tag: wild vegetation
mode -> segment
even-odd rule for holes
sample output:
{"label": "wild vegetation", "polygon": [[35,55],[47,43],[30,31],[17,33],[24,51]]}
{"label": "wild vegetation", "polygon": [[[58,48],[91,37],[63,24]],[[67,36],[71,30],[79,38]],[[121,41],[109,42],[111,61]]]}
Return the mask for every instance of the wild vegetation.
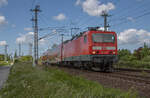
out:
{"label": "wild vegetation", "polygon": [[32,62],[32,58],[33,60],[32,56],[26,55],[28,56],[23,56],[16,58],[15,59],[15,63],[22,62]]}
{"label": "wild vegetation", "polygon": [[117,65],[119,67],[124,67],[135,68],[150,69],[150,48],[148,48],[148,47],[145,43],[144,47],[141,47],[136,50],[135,49],[133,53],[132,54],[130,50],[124,49],[118,51],[119,61]]}
{"label": "wild vegetation", "polygon": [[56,68],[49,68],[49,69],[41,67],[37,67],[33,68],[31,64],[32,63],[25,63],[19,62],[14,65],[11,70],[10,75],[7,82],[4,86],[4,87],[0,92],[0,98],[137,98],[137,95],[134,93],[130,91],[126,92],[123,92],[117,89],[107,88],[105,88],[99,84],[98,83],[87,80],[81,77],[72,76]]}
{"label": "wild vegetation", "polygon": [[0,66],[10,65],[10,64],[12,60],[11,56],[9,55],[8,54],[6,58],[7,60],[6,62],[5,59],[5,55],[1,54],[0,55]]}

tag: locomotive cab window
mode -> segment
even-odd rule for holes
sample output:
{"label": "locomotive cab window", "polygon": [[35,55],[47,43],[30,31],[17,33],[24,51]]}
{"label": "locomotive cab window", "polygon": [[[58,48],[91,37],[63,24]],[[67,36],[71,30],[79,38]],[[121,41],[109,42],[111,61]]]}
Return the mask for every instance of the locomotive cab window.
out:
{"label": "locomotive cab window", "polygon": [[87,41],[87,36],[85,34],[84,39],[84,43],[88,42]]}
{"label": "locomotive cab window", "polygon": [[93,42],[97,42],[95,43],[99,42],[112,43],[116,42],[115,41],[115,36],[112,34],[107,34],[101,33],[103,34],[97,33],[96,33],[92,35],[92,38]]}

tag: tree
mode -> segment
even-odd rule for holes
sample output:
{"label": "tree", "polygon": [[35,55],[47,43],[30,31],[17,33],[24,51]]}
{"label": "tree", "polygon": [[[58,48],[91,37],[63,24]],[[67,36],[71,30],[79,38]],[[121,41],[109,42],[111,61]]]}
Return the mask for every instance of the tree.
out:
{"label": "tree", "polygon": [[0,61],[4,61],[4,55],[2,54],[0,54]]}
{"label": "tree", "polygon": [[120,50],[119,48],[118,53],[119,58],[124,57],[122,56],[127,56],[131,55],[131,51],[127,49],[124,49]]}
{"label": "tree", "polygon": [[15,58],[19,57],[17,55],[17,51],[15,51],[14,58]]}
{"label": "tree", "polygon": [[126,49],[123,49],[118,51],[118,55],[120,60],[128,61],[132,61],[137,59],[132,55],[130,50]]}
{"label": "tree", "polygon": [[144,47],[140,47],[136,50],[134,51],[133,55],[139,60],[140,60],[150,55],[150,50],[146,44],[144,42]]}
{"label": "tree", "polygon": [[141,47],[139,47],[136,51],[135,49],[133,55],[139,60],[141,60],[141,53],[140,53],[143,48]]}
{"label": "tree", "polygon": [[144,44],[144,48],[140,51],[142,59],[143,58],[147,56],[150,55],[150,51],[148,50],[150,50],[146,44]]}

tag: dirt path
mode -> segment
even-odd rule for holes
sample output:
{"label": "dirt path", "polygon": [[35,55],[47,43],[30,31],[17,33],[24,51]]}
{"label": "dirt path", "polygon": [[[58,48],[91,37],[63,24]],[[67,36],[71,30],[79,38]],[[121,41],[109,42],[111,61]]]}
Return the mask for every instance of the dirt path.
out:
{"label": "dirt path", "polygon": [[10,68],[11,67],[5,66],[0,66],[0,90],[3,86],[3,85],[7,79],[9,74]]}

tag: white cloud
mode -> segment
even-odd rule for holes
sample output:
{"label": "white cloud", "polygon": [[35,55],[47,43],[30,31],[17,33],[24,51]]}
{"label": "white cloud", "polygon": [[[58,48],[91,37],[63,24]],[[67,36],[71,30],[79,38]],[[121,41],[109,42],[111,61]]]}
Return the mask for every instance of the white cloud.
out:
{"label": "white cloud", "polygon": [[54,19],[59,21],[67,19],[66,18],[66,16],[62,13],[61,13],[57,16],[52,17],[54,18]]}
{"label": "white cloud", "polygon": [[97,30],[100,30],[104,31],[105,30],[104,27],[101,27]]}
{"label": "white cloud", "polygon": [[76,5],[80,5],[81,4],[81,0],[77,0],[75,4]]}
{"label": "white cloud", "polygon": [[47,44],[47,40],[43,39],[42,38],[39,42],[40,45],[45,45],[46,42]]}
{"label": "white cloud", "polygon": [[[16,41],[17,44],[26,44],[33,43],[34,39],[34,32],[28,32],[27,34],[21,35],[19,35],[21,36],[17,38]],[[39,40],[39,45],[45,45],[47,42],[48,41],[44,39],[40,39],[42,40]]]}
{"label": "white cloud", "polygon": [[0,46],[4,46],[8,44],[7,43],[6,41],[0,41]]}
{"label": "white cloud", "polygon": [[26,34],[22,35],[16,39],[16,43],[19,44],[19,43],[23,44],[32,43],[33,41],[33,37],[34,33],[33,32],[29,32]]}
{"label": "white cloud", "polygon": [[8,23],[6,20],[5,16],[0,16],[0,26],[4,26],[3,25]]}
{"label": "white cloud", "polygon": [[132,22],[134,22],[135,21],[133,17],[127,17],[127,21],[128,20]]}
{"label": "white cloud", "polygon": [[25,43],[26,38],[24,37],[26,36],[20,36],[22,37],[18,37],[16,40],[17,45],[18,44],[23,43]]}
{"label": "white cloud", "polygon": [[147,31],[142,29],[139,30],[135,29],[129,29],[127,30],[126,30],[122,32],[118,35],[119,44],[123,44],[134,45],[141,45],[145,42],[150,45],[150,32]]}
{"label": "white cloud", "polygon": [[24,28],[25,31],[32,31],[32,28],[31,28],[27,27],[29,28]]}
{"label": "white cloud", "polygon": [[28,32],[28,35],[34,35],[34,32]]}
{"label": "white cloud", "polygon": [[[106,4],[101,4],[101,2],[97,0],[84,0],[86,1],[82,2],[81,6],[82,6],[84,12],[88,13],[88,15],[93,16],[98,16],[102,15],[102,14],[104,11],[109,12],[111,10],[115,9],[115,5],[109,2]],[[80,1],[75,2],[77,3]]]}
{"label": "white cloud", "polygon": [[0,0],[0,7],[4,5],[7,5],[8,3],[8,1],[6,0]]}

